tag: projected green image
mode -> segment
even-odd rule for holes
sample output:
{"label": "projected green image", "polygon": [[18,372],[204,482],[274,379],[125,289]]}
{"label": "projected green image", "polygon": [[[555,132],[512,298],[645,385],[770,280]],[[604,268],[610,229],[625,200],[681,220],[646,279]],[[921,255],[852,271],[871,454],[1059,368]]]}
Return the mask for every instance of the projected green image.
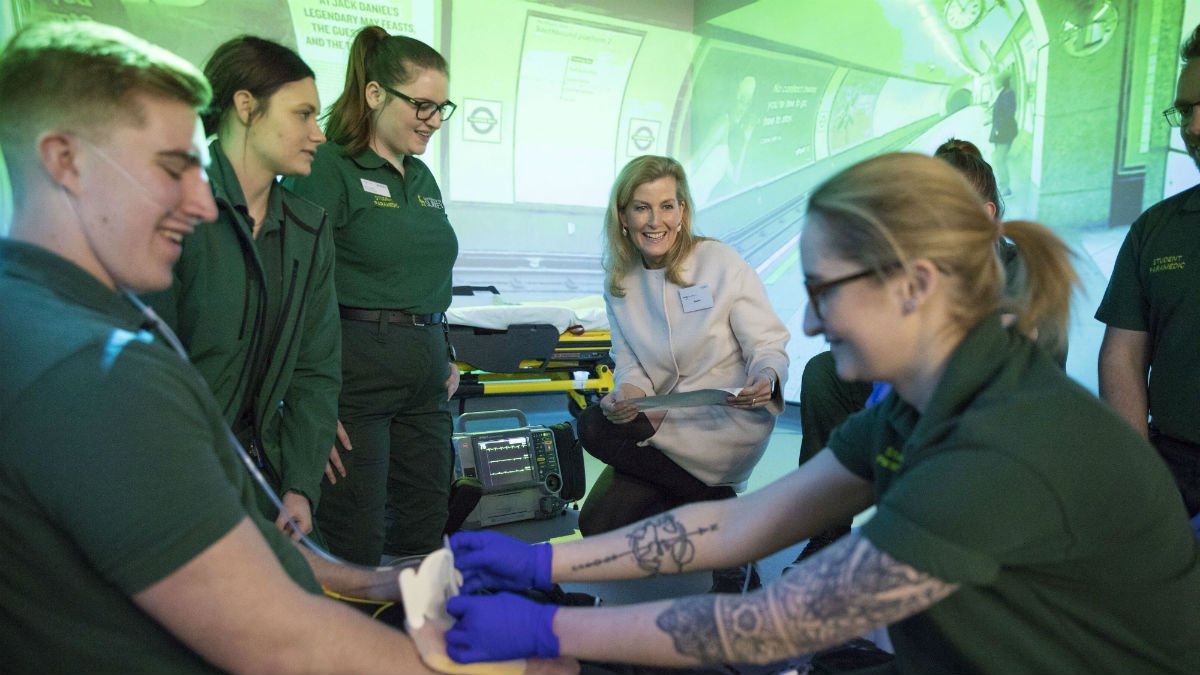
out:
{"label": "projected green image", "polygon": [[813,140],[821,96],[834,72],[830,65],[810,60],[789,58],[722,45],[708,50],[698,68],[689,107],[693,137],[691,181],[694,198],[702,205],[770,179],[807,166],[815,160]]}
{"label": "projected green image", "polygon": [[[837,0],[647,3],[640,0],[452,0],[14,0],[4,8],[12,26],[46,17],[89,19],[121,25],[200,64],[217,44],[239,33],[252,32],[293,46],[313,66],[325,106],[341,91],[349,39],[368,22],[424,40],[444,53],[450,64],[450,97],[461,109],[436,135],[423,158],[439,180],[461,246],[454,283],[495,286],[514,301],[568,298],[601,292],[600,230],[609,189],[617,170],[637,154],[669,154],[681,160],[690,175],[699,232],[728,241],[760,272],[777,311],[795,336],[794,367],[801,368],[814,342],[801,339],[804,302],[795,247],[809,191],[834,172],[866,157],[898,149],[929,153],[950,136],[973,140],[996,169],[1009,217],[1036,218],[1065,233],[1125,226],[1145,207],[1196,182],[1195,168],[1158,113],[1172,102],[1184,24],[1200,16],[1200,0]],[[996,136],[998,111],[1010,111],[1012,133]],[[0,198],[6,221],[12,200],[4,189]]]}
{"label": "projected green image", "polygon": [[837,152],[867,140],[873,136],[873,120],[876,103],[886,81],[883,76],[867,73],[855,72],[845,78],[835,97],[831,113],[831,121],[829,134],[831,151]]}

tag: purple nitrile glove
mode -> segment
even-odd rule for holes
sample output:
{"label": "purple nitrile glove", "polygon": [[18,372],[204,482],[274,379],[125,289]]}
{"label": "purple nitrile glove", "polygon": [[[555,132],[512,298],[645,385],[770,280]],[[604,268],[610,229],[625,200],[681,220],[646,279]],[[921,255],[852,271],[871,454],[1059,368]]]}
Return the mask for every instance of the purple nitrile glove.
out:
{"label": "purple nitrile glove", "polygon": [[501,661],[520,658],[554,658],[560,655],[559,641],[553,630],[553,618],[558,609],[557,605],[543,605],[509,592],[487,596],[456,596],[448,599],[446,609],[457,621],[445,634],[446,650],[451,659],[460,663],[470,663],[484,661]]}
{"label": "purple nitrile glove", "polygon": [[526,590],[532,588],[545,591],[552,589],[551,572],[552,545],[544,543],[531,545],[501,534],[485,530],[459,532],[450,536],[450,546],[454,556],[455,567],[463,574],[462,593],[469,594],[485,589],[498,590]]}

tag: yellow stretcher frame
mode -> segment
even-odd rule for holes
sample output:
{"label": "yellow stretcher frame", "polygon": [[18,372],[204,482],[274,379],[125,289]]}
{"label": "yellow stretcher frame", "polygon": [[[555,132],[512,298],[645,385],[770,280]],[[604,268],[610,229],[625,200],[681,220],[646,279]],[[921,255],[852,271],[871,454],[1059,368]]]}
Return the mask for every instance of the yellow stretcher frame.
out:
{"label": "yellow stretcher frame", "polygon": [[[533,394],[563,392],[568,398],[568,409],[574,415],[602,396],[612,391],[614,386],[611,361],[608,354],[612,339],[609,331],[561,332],[550,354],[529,354],[529,358],[521,358],[515,366],[500,373],[478,369],[470,361],[470,354],[459,353],[460,359],[455,362],[460,371],[460,388],[455,397],[460,400],[460,407],[465,407],[465,400],[481,396]],[[580,373],[586,373],[586,377],[576,377]]]}

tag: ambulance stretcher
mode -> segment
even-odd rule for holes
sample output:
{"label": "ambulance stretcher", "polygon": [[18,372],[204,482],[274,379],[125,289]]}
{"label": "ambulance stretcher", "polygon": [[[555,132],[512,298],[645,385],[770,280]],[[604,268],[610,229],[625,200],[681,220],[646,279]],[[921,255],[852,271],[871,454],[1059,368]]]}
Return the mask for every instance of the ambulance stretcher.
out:
{"label": "ambulance stretcher", "polygon": [[[455,349],[461,382],[456,396],[462,413],[467,399],[483,396],[563,392],[568,397],[568,409],[574,415],[613,389],[610,335],[602,296],[591,296],[563,301],[504,303],[494,287],[455,287],[455,303],[447,312],[450,342]],[[490,292],[481,298],[472,294],[477,290]]]}

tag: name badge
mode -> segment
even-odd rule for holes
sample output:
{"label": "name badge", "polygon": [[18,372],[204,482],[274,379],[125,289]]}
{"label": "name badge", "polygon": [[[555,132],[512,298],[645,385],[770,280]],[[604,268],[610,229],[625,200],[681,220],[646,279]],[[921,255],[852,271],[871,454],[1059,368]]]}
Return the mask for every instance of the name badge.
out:
{"label": "name badge", "polygon": [[680,289],[679,292],[683,312],[688,313],[712,308],[714,304],[712,293],[707,285],[699,285],[687,288]]}
{"label": "name badge", "polygon": [[364,190],[369,193],[390,198],[390,191],[387,185],[363,178],[364,179],[360,179]]}

